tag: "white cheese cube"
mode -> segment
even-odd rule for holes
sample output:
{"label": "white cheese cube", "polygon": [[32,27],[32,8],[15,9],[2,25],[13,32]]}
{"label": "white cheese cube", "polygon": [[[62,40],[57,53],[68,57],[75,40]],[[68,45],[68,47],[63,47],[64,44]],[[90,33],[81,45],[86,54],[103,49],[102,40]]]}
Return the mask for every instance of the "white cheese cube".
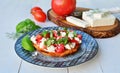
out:
{"label": "white cheese cube", "polygon": [[66,44],[65,47],[65,48],[69,50],[75,48],[76,44],[74,43],[68,43],[70,44]]}
{"label": "white cheese cube", "polygon": [[68,35],[69,38],[72,39],[73,39],[74,35],[73,32],[69,32]]}
{"label": "white cheese cube", "polygon": [[42,38],[41,41],[42,42],[44,43],[47,39],[46,38]]}
{"label": "white cheese cube", "polygon": [[40,48],[44,48],[44,43],[42,41],[39,45]]}
{"label": "white cheese cube", "polygon": [[71,48],[75,48],[76,44],[75,43],[71,43],[70,46]]}
{"label": "white cheese cube", "polygon": [[56,49],[52,44],[51,46],[47,47],[47,51],[50,52],[55,52],[55,48]]}
{"label": "white cheese cube", "polygon": [[70,50],[71,48],[69,44],[66,44],[65,47],[66,49]]}
{"label": "white cheese cube", "polygon": [[67,18],[66,16],[66,20],[71,23],[78,26],[85,28],[89,26],[88,23],[82,20],[72,16],[68,16]]}
{"label": "white cheese cube", "polygon": [[93,17],[97,19],[100,19],[105,16],[104,15],[103,13],[96,13],[92,15],[94,16]]}
{"label": "white cheese cube", "polygon": [[114,16],[111,14],[106,15],[105,13],[106,16],[102,16],[102,14],[98,14],[100,13],[96,14],[92,13],[94,14],[90,13],[88,12],[90,11],[85,11],[87,12],[83,12],[83,17],[82,15],[83,20],[87,21],[90,25],[92,27],[102,26],[106,26],[113,25],[115,22],[115,16]]}
{"label": "white cheese cube", "polygon": [[33,35],[30,39],[34,44],[38,43],[36,41],[36,37]]}
{"label": "white cheese cube", "polygon": [[40,48],[44,48],[45,44],[44,46],[44,42],[46,41],[46,38],[42,38],[41,41],[41,43],[39,45]]}
{"label": "white cheese cube", "polygon": [[66,36],[66,32],[60,32],[61,36],[64,37]]}
{"label": "white cheese cube", "polygon": [[77,41],[79,42],[77,43],[82,43],[82,41],[77,37],[73,38]]}
{"label": "white cheese cube", "polygon": [[93,15],[93,18],[100,19],[106,16],[107,15],[109,15],[109,12],[108,11],[104,11],[99,9],[96,9],[87,11],[86,12],[87,15],[92,17]]}

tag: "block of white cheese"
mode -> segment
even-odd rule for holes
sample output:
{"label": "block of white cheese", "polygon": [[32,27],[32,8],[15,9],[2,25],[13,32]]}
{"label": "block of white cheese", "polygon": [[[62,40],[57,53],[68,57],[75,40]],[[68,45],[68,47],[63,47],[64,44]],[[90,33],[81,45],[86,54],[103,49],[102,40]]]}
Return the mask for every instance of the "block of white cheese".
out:
{"label": "block of white cheese", "polygon": [[68,16],[67,18],[66,16],[66,20],[71,23],[78,26],[85,28],[89,26],[89,24],[83,20],[80,19],[72,16]]}
{"label": "block of white cheese", "polygon": [[114,16],[108,12],[100,10],[89,10],[91,11],[87,11],[83,12],[82,19],[89,23],[91,27],[103,26],[107,26],[112,25],[115,23],[115,16]]}

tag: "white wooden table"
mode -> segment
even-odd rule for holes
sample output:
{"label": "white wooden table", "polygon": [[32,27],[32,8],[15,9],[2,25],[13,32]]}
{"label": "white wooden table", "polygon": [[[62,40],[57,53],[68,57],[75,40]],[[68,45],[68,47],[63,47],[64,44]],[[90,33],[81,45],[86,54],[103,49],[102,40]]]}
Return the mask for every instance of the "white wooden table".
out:
{"label": "white wooden table", "polygon": [[[15,28],[18,22],[19,22],[27,18],[33,19],[30,13],[30,9],[35,6],[40,6],[46,13],[47,11],[47,10],[51,8],[51,0],[2,0],[0,3],[0,41],[0,73],[44,73],[42,72],[47,73],[120,73],[120,34],[114,37],[105,39],[96,39],[99,45],[99,49],[98,53],[94,58],[89,61],[79,65],[71,67],[65,68],[52,68],[37,66],[29,63],[19,58],[15,52],[14,48],[14,44],[16,40],[12,40],[6,37],[6,33],[9,32],[15,32]],[[120,7],[120,0],[82,0],[77,0],[77,6],[81,7],[92,8],[107,8],[116,7]],[[46,23],[38,23],[41,27],[52,26],[56,26],[55,24],[47,20]]]}

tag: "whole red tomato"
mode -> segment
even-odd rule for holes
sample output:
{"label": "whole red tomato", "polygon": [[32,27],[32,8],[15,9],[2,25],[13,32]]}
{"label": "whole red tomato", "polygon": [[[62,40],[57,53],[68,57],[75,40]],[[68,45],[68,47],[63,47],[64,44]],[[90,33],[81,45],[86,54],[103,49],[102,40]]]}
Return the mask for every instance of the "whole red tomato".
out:
{"label": "whole red tomato", "polygon": [[31,10],[31,14],[35,14],[36,12],[36,11],[40,10],[41,11],[43,10],[41,8],[36,6],[37,7],[33,7]]}
{"label": "whole red tomato", "polygon": [[31,9],[31,13],[34,17],[36,21],[37,20],[39,22],[45,22],[46,20],[46,15],[42,10],[40,7],[34,7]]}
{"label": "whole red tomato", "polygon": [[71,14],[75,9],[76,7],[76,0],[52,0],[52,4],[51,7],[52,5],[52,10],[57,14],[63,16]]}
{"label": "whole red tomato", "polygon": [[46,14],[44,12],[40,11],[36,11],[35,15],[34,13],[33,15],[35,19],[39,22],[45,22],[46,18]]}

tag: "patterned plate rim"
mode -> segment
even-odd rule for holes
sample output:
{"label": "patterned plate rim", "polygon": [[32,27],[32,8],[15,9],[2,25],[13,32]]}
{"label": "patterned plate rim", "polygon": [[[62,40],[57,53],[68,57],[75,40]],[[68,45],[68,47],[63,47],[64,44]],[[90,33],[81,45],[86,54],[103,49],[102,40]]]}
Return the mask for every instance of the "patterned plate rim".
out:
{"label": "patterned plate rim", "polygon": [[[79,58],[71,60],[71,61],[57,62],[52,62],[48,61],[48,62],[36,59],[34,59],[31,57],[31,53],[30,53],[27,51],[23,49],[21,50],[21,48],[16,48],[18,46],[22,46],[19,44],[18,43],[25,35],[30,34],[30,35],[34,34],[39,31],[45,29],[43,30],[57,29],[61,29],[64,27],[43,27],[45,28],[41,28],[31,32],[24,34],[20,37],[18,38],[15,44],[15,50],[16,54],[22,59],[30,63],[40,66],[49,67],[56,68],[60,68],[73,66],[78,65],[87,61],[91,59],[97,54],[98,50],[99,46],[98,48],[98,43],[97,42],[93,37],[86,33],[82,31],[71,28],[67,28],[70,29],[71,29],[79,32],[85,36],[86,36],[88,37],[83,39],[85,40],[86,39],[88,41],[92,40],[92,43],[88,43],[87,47],[88,46],[92,45],[90,44],[96,45],[92,47],[91,46],[92,50],[86,49],[89,50],[84,52],[86,53],[82,54],[85,56],[80,56]],[[24,56],[29,55],[29,57],[23,57],[20,53],[22,52],[18,51],[20,50],[23,52],[27,52],[28,53]],[[24,55],[26,53],[21,53]],[[84,46],[86,46],[85,44]]]}

